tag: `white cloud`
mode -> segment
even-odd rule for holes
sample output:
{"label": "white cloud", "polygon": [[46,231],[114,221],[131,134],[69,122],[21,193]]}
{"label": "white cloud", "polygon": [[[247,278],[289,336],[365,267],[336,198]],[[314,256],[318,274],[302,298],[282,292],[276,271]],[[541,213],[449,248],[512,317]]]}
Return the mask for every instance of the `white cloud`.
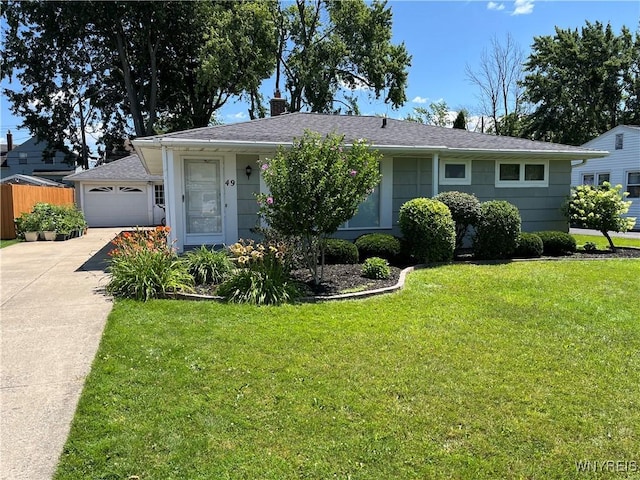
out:
{"label": "white cloud", "polygon": [[534,4],[534,0],[515,0],[514,4],[515,8],[511,15],[524,15],[533,13]]}
{"label": "white cloud", "polygon": [[242,120],[247,118],[247,114],[244,112],[237,112],[239,113],[232,114],[228,114],[227,113],[226,118],[234,120]]}
{"label": "white cloud", "polygon": [[417,96],[411,101],[414,103],[423,104],[427,103],[428,99],[429,98],[425,98],[418,96]]}
{"label": "white cloud", "polygon": [[489,1],[487,5],[487,9],[492,10],[498,10],[496,11],[504,10],[505,7],[503,3],[498,3],[491,1]]}

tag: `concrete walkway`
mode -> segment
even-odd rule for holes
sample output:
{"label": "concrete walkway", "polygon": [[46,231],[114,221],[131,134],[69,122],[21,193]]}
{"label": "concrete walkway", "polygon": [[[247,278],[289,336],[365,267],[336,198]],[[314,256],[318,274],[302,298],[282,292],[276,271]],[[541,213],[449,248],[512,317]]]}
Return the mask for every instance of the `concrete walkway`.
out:
{"label": "concrete walkway", "polygon": [[91,228],[85,236],[63,242],[23,242],[0,250],[0,479],[48,480],[52,477],[64,445],[82,388],[99,344],[106,319],[113,305],[103,290],[106,283],[105,261],[110,242],[121,229],[103,229]]}

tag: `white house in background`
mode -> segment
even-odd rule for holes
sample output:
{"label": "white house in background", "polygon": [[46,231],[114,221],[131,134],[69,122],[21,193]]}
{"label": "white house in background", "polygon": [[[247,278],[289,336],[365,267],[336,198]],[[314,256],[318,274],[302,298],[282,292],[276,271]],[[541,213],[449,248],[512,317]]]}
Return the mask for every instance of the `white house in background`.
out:
{"label": "white house in background", "polygon": [[572,186],[587,184],[596,185],[606,181],[614,185],[620,184],[629,194],[626,200],[631,200],[632,204],[627,216],[637,218],[635,229],[640,229],[640,126],[619,125],[581,146],[589,149],[606,150],[610,152],[609,156],[573,163],[571,182]]}
{"label": "white house in background", "polygon": [[65,177],[65,181],[74,183],[76,191],[76,201],[90,227],[110,227],[114,226],[125,227],[160,225],[164,216],[164,196],[163,179],[161,175],[150,175],[145,169],[138,156],[134,154],[106,164]]}

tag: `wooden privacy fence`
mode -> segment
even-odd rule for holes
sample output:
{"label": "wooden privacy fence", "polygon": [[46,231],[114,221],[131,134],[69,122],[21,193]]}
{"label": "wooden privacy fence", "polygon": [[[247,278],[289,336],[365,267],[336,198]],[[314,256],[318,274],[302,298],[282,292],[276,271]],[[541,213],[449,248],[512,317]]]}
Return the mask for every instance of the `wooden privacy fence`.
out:
{"label": "wooden privacy fence", "polygon": [[1,215],[0,234],[0,239],[12,239],[16,238],[14,219],[18,217],[25,212],[30,212],[35,204],[41,202],[59,205],[70,205],[74,204],[74,188],[51,187],[7,184],[0,184],[0,211]]}

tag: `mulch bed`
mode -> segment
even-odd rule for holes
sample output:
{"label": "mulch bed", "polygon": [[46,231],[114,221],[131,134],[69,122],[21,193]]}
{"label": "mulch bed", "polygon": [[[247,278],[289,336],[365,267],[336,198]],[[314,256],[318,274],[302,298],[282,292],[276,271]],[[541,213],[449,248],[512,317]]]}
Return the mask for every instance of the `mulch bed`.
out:
{"label": "mulch bed", "polygon": [[[336,265],[325,265],[323,279],[320,285],[315,285],[309,271],[305,269],[292,271],[292,277],[303,285],[306,296],[327,296],[373,290],[396,285],[399,279],[402,268],[392,266],[390,278],[385,280],[368,279],[361,275],[362,264],[340,264]],[[570,259],[574,260],[587,259],[630,258],[640,258],[640,249],[618,247],[615,253],[608,250],[599,250],[589,253],[581,251],[570,255],[551,257],[542,257],[534,260],[557,259]],[[197,286],[196,291],[201,294],[208,295],[212,293],[211,286]],[[455,261],[474,261],[470,255],[463,255]]]}
{"label": "mulch bed", "polygon": [[[298,270],[293,272],[293,277],[304,284],[309,291],[309,295],[324,296],[335,295],[348,292],[372,290],[397,285],[402,268],[391,267],[391,277],[386,280],[372,280],[361,276],[361,265],[326,265],[322,284],[314,286],[311,276],[307,270]],[[594,252],[579,252],[569,255],[550,257],[543,257],[535,260],[554,259],[591,259],[622,258],[640,258],[640,249],[618,247],[615,253],[608,250],[598,250]],[[463,257],[457,259],[457,261],[474,261],[471,257]]]}

